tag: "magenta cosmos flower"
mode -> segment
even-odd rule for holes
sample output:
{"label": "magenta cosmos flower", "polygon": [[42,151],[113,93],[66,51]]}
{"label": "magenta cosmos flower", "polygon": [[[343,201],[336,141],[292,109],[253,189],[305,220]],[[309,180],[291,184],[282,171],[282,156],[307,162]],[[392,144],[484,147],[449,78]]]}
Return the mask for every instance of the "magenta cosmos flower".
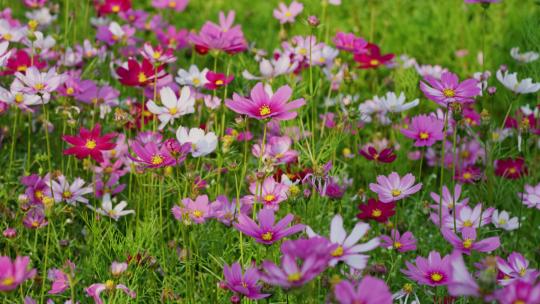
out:
{"label": "magenta cosmos flower", "polygon": [[12,263],[11,259],[7,256],[0,256],[0,291],[9,291],[13,290],[26,280],[34,277],[36,273],[35,269],[28,270],[28,266],[30,261],[30,258],[26,256],[22,257],[18,256]]}
{"label": "magenta cosmos flower", "polygon": [[116,144],[110,141],[117,135],[113,133],[109,133],[102,136],[100,135],[101,131],[101,126],[97,123],[92,130],[88,130],[83,127],[82,126],[79,132],[79,136],[64,135],[62,139],[72,145],[74,146],[63,151],[64,155],[75,155],[77,158],[82,159],[89,156],[98,162],[103,162],[103,151],[111,150],[115,148]]}
{"label": "magenta cosmos flower", "polygon": [[273,210],[267,209],[261,209],[258,214],[259,225],[246,215],[241,213],[238,216],[238,222],[234,224],[234,227],[245,234],[254,238],[259,243],[269,245],[283,238],[301,231],[306,227],[302,224],[298,224],[287,228],[288,225],[293,221],[294,217],[292,214],[288,214],[276,223],[275,222],[275,215]]}
{"label": "magenta cosmos flower", "polygon": [[499,237],[492,237],[477,241],[477,236],[476,229],[472,227],[464,227],[461,231],[461,238],[451,229],[447,228],[443,228],[441,231],[444,238],[457,250],[465,254],[470,255],[472,251],[485,252],[492,252],[500,246],[500,242]]}
{"label": "magenta cosmos flower", "polygon": [[502,274],[502,278],[498,281],[501,285],[505,286],[510,284],[516,281],[534,281],[539,277],[540,273],[537,269],[529,268],[529,262],[521,253],[517,252],[512,252],[506,260],[499,257],[497,259],[497,266],[499,270]]}
{"label": "magenta cosmos flower", "polygon": [[270,209],[278,211],[279,207],[279,204],[287,199],[287,194],[289,187],[284,184],[276,182],[273,177],[267,177],[263,182],[261,186],[258,182],[254,182],[250,184],[249,189],[253,195],[246,196],[244,199],[252,203],[259,202],[263,204],[265,209]]}
{"label": "magenta cosmos flower", "polygon": [[412,232],[408,231],[401,235],[399,231],[395,229],[393,229],[390,236],[384,235],[380,236],[381,241],[381,247],[389,249],[394,249],[402,253],[404,252],[416,250],[417,248],[416,243],[417,243]]}
{"label": "magenta cosmos flower", "polygon": [[397,201],[407,197],[419,191],[422,187],[422,183],[417,184],[413,185],[415,181],[415,177],[410,173],[406,174],[402,179],[396,172],[392,172],[388,177],[381,175],[377,177],[377,183],[370,183],[369,187],[373,192],[377,193],[380,201],[386,203]]}
{"label": "magenta cosmos flower", "polygon": [[154,142],[150,142],[144,145],[138,142],[139,141],[135,141],[131,144],[131,148],[135,154],[135,157],[129,156],[134,162],[142,164],[145,168],[157,168],[161,167],[172,166],[176,164],[176,160],[174,159],[165,145],[163,145],[160,147]]}
{"label": "magenta cosmos flower", "polygon": [[287,85],[279,88],[274,94],[269,86],[265,87],[262,82],[258,82],[252,90],[249,98],[243,97],[235,93],[232,100],[227,99],[225,103],[228,108],[240,114],[244,114],[252,118],[261,120],[264,119],[289,120],[295,118],[298,114],[294,110],[305,104],[304,98],[302,98],[288,102],[292,94],[292,89]]}
{"label": "magenta cosmos flower", "polygon": [[427,259],[419,256],[416,259],[416,265],[409,262],[406,262],[407,269],[401,271],[411,279],[422,285],[435,286],[447,285],[451,279],[451,271],[450,256],[444,256],[442,259],[438,251],[431,251]]}
{"label": "magenta cosmos flower", "polygon": [[516,281],[502,289],[498,290],[495,294],[496,298],[500,304],[527,304],[540,303],[540,283],[534,284],[534,282],[520,281]]}
{"label": "magenta cosmos flower", "polygon": [[368,304],[392,304],[392,295],[388,287],[384,281],[380,279],[368,276],[365,276],[358,284],[356,288],[350,281],[344,280],[338,283],[334,288],[334,295],[340,304],[353,304],[357,303]]}
{"label": "magenta cosmos flower", "polygon": [[235,263],[230,266],[225,263],[223,271],[225,281],[223,282],[227,289],[228,289],[235,293],[243,295],[248,298],[252,300],[256,300],[268,297],[271,294],[261,294],[260,291],[261,287],[258,283],[260,276],[256,268],[254,267],[247,268],[244,274],[242,273],[242,269],[239,263]]}
{"label": "magenta cosmos flower", "polygon": [[443,139],[444,122],[435,117],[426,115],[419,115],[412,118],[412,121],[407,129],[401,129],[402,134],[411,139],[415,140],[415,146],[419,147],[424,146],[431,146],[437,142]]}
{"label": "magenta cosmos flower", "polygon": [[332,39],[337,49],[353,53],[360,53],[365,52],[368,44],[363,38],[356,36],[352,33],[337,32],[336,36]]}
{"label": "magenta cosmos flower", "polygon": [[474,102],[474,97],[480,94],[481,90],[478,85],[478,81],[473,78],[465,80],[460,83],[457,75],[450,72],[443,72],[440,80],[428,75],[424,77],[425,83],[423,80],[420,84],[420,88],[428,99],[429,99],[444,107],[448,107],[450,103],[470,103]]}
{"label": "magenta cosmos flower", "polygon": [[175,205],[172,209],[173,216],[179,221],[183,220],[188,222],[192,221],[198,224],[204,223],[208,218],[212,217],[211,207],[209,203],[208,195],[203,195],[197,197],[195,201],[189,198],[182,199],[182,206]]}

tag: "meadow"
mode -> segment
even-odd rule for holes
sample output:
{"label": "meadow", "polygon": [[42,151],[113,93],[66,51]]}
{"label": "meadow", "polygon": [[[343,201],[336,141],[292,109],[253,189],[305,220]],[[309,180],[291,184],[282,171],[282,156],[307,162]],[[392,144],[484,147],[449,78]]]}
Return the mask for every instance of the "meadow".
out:
{"label": "meadow", "polygon": [[540,304],[540,93],[540,2],[529,0],[137,0],[0,0],[0,215],[0,303],[338,303],[347,304],[424,303],[473,303]]}

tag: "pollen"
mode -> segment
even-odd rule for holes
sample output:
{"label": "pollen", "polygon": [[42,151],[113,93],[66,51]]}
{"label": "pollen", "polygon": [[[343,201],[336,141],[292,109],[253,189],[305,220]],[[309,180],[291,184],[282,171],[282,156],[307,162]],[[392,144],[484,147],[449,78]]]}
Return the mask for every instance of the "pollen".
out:
{"label": "pollen", "polygon": [[2,35],[2,38],[5,40],[9,41],[13,39],[13,38],[12,34],[8,33],[6,33]]}
{"label": "pollen", "polygon": [[373,59],[369,61],[370,65],[375,66],[379,65],[380,63],[380,61],[376,59]]}
{"label": "pollen", "polygon": [[63,198],[68,199],[72,197],[72,193],[69,191],[64,191],[62,194]]}
{"label": "pollen", "polygon": [[504,225],[508,222],[504,219],[499,219],[498,224],[500,225]]}
{"label": "pollen", "polygon": [[372,217],[376,217],[377,218],[381,216],[382,215],[382,211],[379,209],[374,209],[371,214]]}
{"label": "pollen", "polygon": [[15,281],[13,276],[9,276],[7,277],[1,281],[1,285],[6,286],[12,285]]}
{"label": "pollen", "polygon": [[21,72],[25,72],[26,71],[28,67],[25,65],[21,65],[17,67],[17,71]]}
{"label": "pollen", "polygon": [[512,167],[508,169],[508,172],[511,174],[515,174],[517,171],[518,170],[514,167]]}
{"label": "pollen", "polygon": [[292,15],[293,14],[289,11],[286,11],[284,15],[287,17],[291,17]]}
{"label": "pollen", "polygon": [[396,249],[398,249],[402,247],[403,246],[402,243],[396,241],[396,242],[393,243],[393,247]]}
{"label": "pollen", "polygon": [[118,5],[114,5],[112,6],[112,10],[114,13],[118,13],[120,10],[120,6]]}
{"label": "pollen", "polygon": [[203,217],[204,213],[202,211],[198,210],[194,210],[192,213],[195,218],[199,218]]}
{"label": "pollen", "polygon": [[391,193],[393,197],[397,197],[401,195],[402,192],[398,189],[393,189],[391,192]]}
{"label": "pollen", "polygon": [[224,81],[220,79],[220,80],[215,81],[215,85],[220,86],[222,86],[224,83]]}
{"label": "pollen", "polygon": [[114,281],[110,280],[108,280],[105,282],[105,286],[107,290],[110,290],[114,289],[115,285]]}
{"label": "pollen", "polygon": [[454,97],[456,93],[455,92],[453,89],[450,89],[448,88],[443,90],[443,95],[448,98]]}
{"label": "pollen", "polygon": [[42,83],[38,83],[34,85],[34,89],[37,90],[41,90],[45,88],[45,85]]}
{"label": "pollen", "polygon": [[94,149],[96,146],[96,142],[94,141],[96,140],[90,139],[86,141],[85,146],[88,149]]}
{"label": "pollen", "polygon": [[262,239],[266,241],[271,241],[273,238],[273,233],[271,232],[267,232],[263,234],[262,235]]}
{"label": "pollen", "polygon": [[470,239],[468,238],[464,240],[463,243],[463,247],[466,249],[468,249],[472,247],[473,241]]}
{"label": "pollen", "polygon": [[465,172],[463,175],[463,179],[468,180],[472,178],[472,174],[469,172]]}
{"label": "pollen", "polygon": [[15,102],[18,103],[22,103],[24,100],[24,95],[20,93],[16,93],[15,96]]}
{"label": "pollen", "polygon": [[269,106],[268,105],[264,105],[259,108],[259,115],[263,117],[268,115],[271,114],[271,110]]}
{"label": "pollen", "polygon": [[292,273],[288,275],[287,280],[290,282],[295,282],[300,281],[301,277],[301,274],[298,272],[294,272],[296,273]]}
{"label": "pollen", "polygon": [[264,201],[267,202],[271,202],[275,200],[275,196],[273,194],[269,194],[265,196],[264,197]]}
{"label": "pollen", "polygon": [[178,109],[175,107],[169,109],[169,114],[174,115],[178,112]]}
{"label": "pollen", "polygon": [[153,155],[151,159],[151,163],[154,165],[159,165],[163,163],[163,157],[160,155]]}
{"label": "pollen", "polygon": [[441,273],[437,272],[433,272],[435,273],[430,274],[430,279],[434,282],[438,282],[442,281],[444,277]]}
{"label": "pollen", "polygon": [[73,95],[75,91],[74,88],[70,87],[69,86],[66,90],[66,94],[69,95]]}
{"label": "pollen", "polygon": [[412,293],[413,289],[413,288],[412,284],[408,283],[404,284],[404,285],[402,289],[405,293],[409,294]]}
{"label": "pollen", "polygon": [[467,220],[463,222],[463,226],[466,227],[472,227],[473,223],[469,220]]}
{"label": "pollen", "polygon": [[161,52],[156,52],[158,51],[154,52],[153,51],[152,57],[155,59],[159,59],[161,56],[162,55]]}
{"label": "pollen", "polygon": [[35,30],[39,24],[37,20],[31,20],[28,22],[28,26],[31,30]]}
{"label": "pollen", "polygon": [[421,138],[419,139],[425,140],[429,138],[429,134],[426,132],[420,132],[419,137]]}
{"label": "pollen", "polygon": [[171,8],[175,8],[177,4],[175,1],[169,1],[168,6]]}
{"label": "pollen", "polygon": [[142,72],[138,74],[138,79],[139,83],[143,83],[147,81],[148,79],[146,75]]}
{"label": "pollen", "polygon": [[342,246],[339,246],[330,254],[334,257],[339,257],[343,255],[344,251]]}
{"label": "pollen", "polygon": [[192,83],[196,86],[200,84],[201,81],[200,80],[198,77],[193,77],[192,79]]}

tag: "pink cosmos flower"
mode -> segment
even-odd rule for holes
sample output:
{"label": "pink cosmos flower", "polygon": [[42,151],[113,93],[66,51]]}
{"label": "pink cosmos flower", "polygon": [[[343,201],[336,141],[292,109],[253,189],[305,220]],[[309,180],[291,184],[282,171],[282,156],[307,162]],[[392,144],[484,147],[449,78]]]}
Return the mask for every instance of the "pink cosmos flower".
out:
{"label": "pink cosmos flower", "polygon": [[234,77],[235,76],[231,75],[228,76],[224,74],[211,71],[208,71],[205,75],[207,81],[204,86],[207,89],[211,90],[215,90],[228,85],[229,83],[233,81]]}
{"label": "pink cosmos flower", "polygon": [[46,4],[47,0],[24,0],[23,2],[25,6],[26,6],[33,9],[42,7]]}
{"label": "pink cosmos flower", "polygon": [[204,223],[205,221],[213,216],[211,210],[208,197],[207,195],[203,195],[197,197],[195,201],[189,198],[184,198],[182,201],[182,206],[175,205],[172,209],[172,212],[175,218],[180,221],[186,221],[190,220],[198,224]]}
{"label": "pink cosmos flower", "polygon": [[451,273],[450,256],[444,256],[442,259],[438,251],[431,251],[427,259],[419,256],[416,259],[416,265],[409,262],[405,262],[408,269],[401,271],[411,279],[417,282],[421,285],[436,286],[447,285],[451,280]]}
{"label": "pink cosmos flower", "polygon": [[380,201],[386,203],[397,201],[407,197],[419,191],[422,187],[422,183],[419,183],[413,186],[415,181],[415,177],[410,173],[406,174],[403,178],[400,178],[399,173],[393,172],[388,176],[379,175],[377,178],[377,183],[370,183],[369,187],[373,192],[377,193]]}
{"label": "pink cosmos flower", "polygon": [[333,39],[334,44],[335,44],[337,49],[353,53],[360,53],[365,52],[368,44],[367,41],[360,37],[356,37],[353,33],[338,32]]}
{"label": "pink cosmos flower", "polygon": [[160,45],[154,48],[150,43],[145,43],[141,51],[141,55],[152,63],[155,64],[163,64],[170,63],[176,61],[176,58],[173,53],[173,49],[163,49]]}
{"label": "pink cosmos flower", "polygon": [[65,79],[65,74],[58,74],[54,68],[52,68],[46,72],[41,72],[35,67],[33,66],[28,68],[24,74],[19,72],[15,73],[16,79],[12,85],[12,87],[15,91],[22,92],[29,94],[36,94],[40,96],[43,103],[48,103],[51,97],[51,93],[55,91]]}
{"label": "pink cosmos flower", "polygon": [[535,208],[540,209],[540,184],[539,182],[536,186],[529,185],[529,184],[525,185],[524,189],[524,193],[518,193],[519,197],[523,196],[523,202],[527,207],[532,208],[537,207]]}
{"label": "pink cosmos flower", "polygon": [[502,289],[497,290],[495,294],[496,298],[500,304],[527,304],[540,303],[540,283],[534,283],[534,281],[516,281]]}
{"label": "pink cosmos flower", "polygon": [[492,252],[500,246],[500,241],[499,237],[493,237],[487,238],[483,240],[477,241],[476,239],[477,237],[476,228],[472,227],[464,227],[461,231],[461,238],[455,234],[453,230],[448,228],[442,228],[441,232],[444,238],[457,250],[468,255],[470,255],[472,251],[485,252]]}
{"label": "pink cosmos flower", "polygon": [[135,153],[135,157],[129,156],[133,161],[138,163],[142,165],[147,168],[157,168],[162,167],[173,166],[176,164],[176,160],[174,159],[165,145],[158,146],[155,142],[150,142],[144,145],[135,140],[131,145],[131,150]]}
{"label": "pink cosmos flower", "polygon": [[380,238],[382,242],[380,246],[389,249],[394,249],[402,253],[404,252],[413,251],[417,249],[416,243],[417,242],[412,232],[408,231],[401,235],[397,229],[392,229],[390,236],[386,235],[381,235]]}
{"label": "pink cosmos flower", "polygon": [[45,215],[44,211],[42,207],[35,207],[26,213],[23,219],[23,225],[28,228],[31,229],[38,229],[48,225],[48,222],[45,216]]}
{"label": "pink cosmos flower", "polygon": [[102,162],[104,160],[103,155],[103,151],[113,150],[116,144],[110,141],[117,135],[113,133],[109,133],[101,136],[101,128],[100,124],[96,124],[92,130],[88,130],[83,127],[82,126],[79,132],[79,136],[63,135],[62,139],[72,145],[74,146],[63,151],[64,155],[75,155],[77,158],[82,159],[89,156],[98,162]]}
{"label": "pink cosmos flower", "polygon": [[262,82],[258,82],[252,90],[249,98],[243,97],[235,93],[232,100],[228,99],[225,102],[226,106],[232,110],[240,114],[244,114],[252,118],[260,120],[265,119],[288,120],[295,118],[297,116],[297,112],[293,111],[306,103],[303,98],[288,102],[292,94],[292,89],[286,85],[279,88],[274,95],[269,87],[265,87]]}
{"label": "pink cosmos flower", "polygon": [[431,146],[437,142],[443,140],[443,134],[444,122],[434,117],[426,115],[419,115],[412,118],[412,120],[407,129],[401,129],[402,134],[409,138],[416,140],[414,146],[420,147],[423,146]]}
{"label": "pink cosmos flower", "polygon": [[253,203],[258,202],[263,204],[264,208],[268,209],[277,210],[279,209],[279,204],[287,199],[287,192],[289,187],[281,183],[276,182],[273,177],[268,177],[263,181],[262,185],[257,182],[252,182],[249,187],[249,191],[253,194],[245,197],[245,199]]}
{"label": "pink cosmos flower", "polygon": [[275,218],[274,211],[269,209],[261,209],[258,214],[259,225],[248,216],[244,214],[238,214],[238,222],[234,224],[234,227],[245,234],[254,238],[259,243],[270,245],[283,238],[301,231],[303,230],[305,226],[301,224],[297,224],[287,228],[286,227],[293,221],[294,217],[292,214],[288,214],[276,223],[275,222]]}
{"label": "pink cosmos flower", "polygon": [[251,267],[246,269],[245,273],[242,273],[242,269],[239,263],[235,263],[230,266],[225,263],[223,271],[225,281],[223,282],[226,288],[230,290],[235,293],[243,295],[251,300],[256,300],[268,297],[271,295],[269,294],[262,294],[260,291],[261,287],[258,282],[260,277],[257,268]]}
{"label": "pink cosmos flower", "polygon": [[452,268],[451,280],[447,286],[449,294],[455,297],[466,296],[478,297],[481,295],[482,291],[480,287],[473,277],[469,272],[464,262],[462,254],[458,251],[456,251],[451,254],[451,270]]}
{"label": "pink cosmos flower", "polygon": [[152,2],[152,6],[159,9],[171,9],[177,11],[175,12],[180,12],[184,11],[188,4],[189,0],[153,0]]}
{"label": "pink cosmos flower", "polygon": [[227,197],[223,195],[221,195],[216,198],[216,201],[212,202],[211,205],[212,213],[217,220],[228,226],[230,226],[237,217],[238,213],[248,214],[251,210],[251,204],[240,204],[240,210],[237,210],[237,204],[236,200],[229,201]]}
{"label": "pink cosmos flower", "polygon": [[190,42],[195,46],[195,50],[200,54],[206,54],[210,51],[223,51],[230,54],[235,54],[247,50],[247,43],[245,39],[240,25],[233,26],[234,18],[234,12],[230,12],[227,17],[220,11],[220,25],[207,21],[200,30],[199,34],[191,33],[189,37]]}
{"label": "pink cosmos flower", "polygon": [[467,79],[460,83],[457,75],[450,72],[443,72],[440,80],[428,75],[424,77],[425,82],[421,80],[420,88],[426,96],[429,99],[444,107],[448,107],[450,104],[455,102],[460,103],[470,103],[474,102],[474,97],[480,94],[481,90],[478,86],[478,82],[475,78]]}
{"label": "pink cosmos flower", "polygon": [[85,290],[88,296],[92,297],[95,303],[96,304],[102,304],[104,303],[100,296],[102,292],[107,291],[114,293],[117,289],[123,292],[131,298],[134,299],[136,298],[136,293],[128,288],[125,284],[115,284],[113,280],[108,280],[104,283],[95,283],[86,288]]}
{"label": "pink cosmos flower", "polygon": [[128,268],[128,264],[124,262],[119,262],[113,261],[111,264],[110,268],[110,272],[114,275],[112,276],[118,276],[125,272],[127,269]]}
{"label": "pink cosmos flower", "polygon": [[65,273],[61,270],[54,268],[55,269],[50,269],[48,273],[48,279],[52,281],[51,291],[50,289],[48,292],[50,294],[58,294],[63,292],[67,289],[69,288],[70,284],[69,279],[66,273]]}
{"label": "pink cosmos flower", "polygon": [[16,289],[20,285],[26,280],[34,277],[37,271],[34,269],[29,270],[28,267],[30,262],[30,258],[26,256],[23,257],[19,256],[12,262],[9,256],[0,256],[0,291],[10,291]]}
{"label": "pink cosmos flower", "polygon": [[185,29],[178,29],[171,25],[170,25],[165,28],[160,28],[156,29],[156,34],[157,38],[162,45],[174,50],[178,50],[187,47],[189,42],[188,43],[189,32]]}
{"label": "pink cosmos flower", "polygon": [[264,153],[265,154],[261,155],[261,145],[255,144],[252,149],[252,154],[258,158],[262,157],[265,159],[269,159],[273,160],[275,164],[284,164],[294,162],[298,156],[298,152],[290,149],[292,144],[292,141],[290,137],[286,136],[281,137],[277,136],[274,136],[269,139],[267,144],[265,146]]}
{"label": "pink cosmos flower", "polygon": [[304,7],[303,4],[296,1],[294,1],[287,7],[286,3],[281,2],[279,3],[278,8],[274,9],[273,14],[274,18],[278,19],[279,20],[281,24],[289,23],[293,23],[295,22],[295,18],[302,12]]}
{"label": "pink cosmos flower", "polygon": [[355,289],[354,283],[347,280],[343,280],[334,287],[334,295],[340,304],[353,304],[357,303],[368,304],[392,304],[392,295],[387,285],[383,280],[369,276],[364,276]]}
{"label": "pink cosmos flower", "polygon": [[[478,203],[474,208],[472,208],[466,205],[456,207],[456,227],[457,231],[461,231],[465,227],[475,227],[477,228],[489,224],[491,220],[492,214],[495,209],[493,207],[482,210],[482,204]],[[445,227],[452,229],[454,228],[454,216],[450,214],[443,218],[443,223]]]}
{"label": "pink cosmos flower", "polygon": [[521,253],[517,252],[512,252],[506,260],[499,257],[497,259],[497,266],[499,270],[502,274],[502,278],[498,281],[501,285],[505,286],[511,284],[516,281],[535,281],[540,275],[540,271],[536,270],[538,269],[529,268],[529,262]]}
{"label": "pink cosmos flower", "polygon": [[46,191],[46,195],[50,195],[51,187],[53,192],[52,195],[56,202],[64,201],[69,204],[75,205],[79,202],[84,204],[88,204],[88,199],[83,196],[94,191],[91,185],[84,187],[85,181],[81,178],[76,178],[70,185],[65,176],[62,175],[51,181],[52,185]]}

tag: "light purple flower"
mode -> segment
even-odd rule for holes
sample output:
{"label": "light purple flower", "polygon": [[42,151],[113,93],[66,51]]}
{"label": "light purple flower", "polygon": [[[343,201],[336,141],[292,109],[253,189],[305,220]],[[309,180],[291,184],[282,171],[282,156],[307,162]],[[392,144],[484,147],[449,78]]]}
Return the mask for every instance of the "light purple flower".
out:
{"label": "light purple flower", "polygon": [[172,212],[175,218],[180,221],[192,221],[198,224],[204,223],[205,221],[213,216],[212,211],[210,207],[209,200],[207,195],[202,195],[197,197],[194,202],[191,198],[184,198],[182,201],[182,206],[175,205],[172,209]]}
{"label": "light purple flower", "polygon": [[461,229],[461,239],[451,228],[442,228],[441,232],[444,238],[457,250],[468,255],[470,255],[472,251],[485,252],[492,252],[500,246],[500,241],[499,237],[491,237],[481,240],[477,241],[477,235],[475,227],[465,227]]}
{"label": "light purple flower", "polygon": [[529,268],[529,262],[521,253],[517,252],[512,252],[506,260],[499,257],[497,259],[497,266],[499,270],[504,276],[498,281],[501,285],[505,286],[511,284],[515,281],[521,281],[519,280],[529,281],[533,281],[540,276],[540,273],[537,269]]}
{"label": "light purple flower", "polygon": [[407,137],[415,140],[414,146],[418,147],[425,146],[431,146],[437,142],[442,140],[443,136],[444,122],[432,116],[424,115],[419,115],[412,118],[412,120],[407,129],[401,129],[401,133]]}
{"label": "light purple flower", "polygon": [[238,223],[234,223],[234,227],[245,234],[255,239],[259,243],[270,245],[283,238],[301,231],[303,230],[305,226],[301,224],[297,224],[290,227],[286,227],[293,221],[294,217],[292,214],[288,214],[276,223],[275,222],[275,215],[273,210],[269,209],[261,209],[257,215],[259,223],[254,222],[250,217],[244,214],[238,214]]}
{"label": "light purple flower", "polygon": [[26,256],[17,256],[15,260],[11,261],[10,257],[6,256],[0,256],[0,291],[10,291],[15,289],[26,280],[34,277],[37,271],[34,269],[29,270],[28,267],[30,262],[30,258]]}
{"label": "light purple flower", "polygon": [[52,68],[45,73],[40,72],[35,66],[30,66],[24,74],[19,72],[15,73],[16,79],[12,86],[15,91],[39,95],[42,103],[48,103],[51,97],[51,93],[55,91],[64,80],[65,76],[56,72],[55,68]]}
{"label": "light purple flower", "polygon": [[242,273],[242,269],[239,263],[235,263],[230,266],[225,264],[223,269],[224,279],[225,279],[224,283],[226,287],[230,290],[235,293],[241,294],[252,300],[256,300],[268,297],[271,294],[261,294],[260,291],[261,287],[258,283],[260,276],[257,269],[255,267],[251,267],[246,269],[245,273]]}
{"label": "light purple flower", "polygon": [[[466,205],[458,206],[456,209],[456,229],[459,231],[465,227],[473,227],[477,228],[486,225],[490,223],[491,218],[494,208],[489,208],[482,210],[482,204],[480,203],[473,208]],[[449,214],[443,218],[443,224],[445,227],[453,229],[454,227],[454,215]]]}
{"label": "light purple flower", "polygon": [[536,186],[529,185],[529,184],[525,185],[524,190],[526,190],[522,193],[518,193],[519,197],[523,196],[523,202],[527,207],[540,209],[540,184],[539,182]]}
{"label": "light purple flower", "polygon": [[473,78],[468,79],[460,83],[457,75],[450,72],[443,72],[440,80],[428,75],[424,77],[425,82],[421,80],[420,88],[428,99],[429,99],[444,107],[448,107],[450,103],[470,103],[474,102],[474,97],[480,94],[481,90],[478,86],[478,81]]}
{"label": "light purple flower", "polygon": [[120,290],[133,299],[137,298],[136,297],[136,293],[128,288],[128,287],[122,284],[115,284],[113,280],[108,280],[104,283],[95,283],[86,288],[85,290],[88,296],[92,297],[95,303],[96,304],[102,304],[104,303],[100,296],[103,291],[110,291],[111,293],[117,290]]}
{"label": "light purple flower", "polygon": [[380,201],[386,203],[397,201],[405,198],[419,191],[422,187],[422,183],[415,184],[414,186],[415,178],[411,173],[406,174],[403,178],[400,178],[399,173],[393,172],[388,176],[379,175],[377,178],[377,183],[370,183],[369,187],[373,192],[377,193]]}
{"label": "light purple flower", "polygon": [[[267,144],[265,145],[263,157],[265,159],[269,159],[273,160],[275,164],[284,164],[294,162],[298,156],[298,152],[294,150],[291,150],[292,141],[290,137],[286,136],[281,137],[279,136],[274,136],[269,139]],[[261,144],[255,144],[252,149],[252,154],[260,159],[261,156]]]}
{"label": "light purple flower", "polygon": [[365,276],[358,284],[355,289],[354,283],[346,280],[339,282],[334,288],[334,295],[340,304],[354,304],[358,303],[367,304],[392,304],[392,295],[387,285],[383,280],[369,276]]}
{"label": "light purple flower", "polygon": [[48,273],[48,279],[52,281],[52,283],[51,290],[47,293],[52,294],[58,294],[63,292],[70,287],[70,282],[67,274],[62,271],[58,269],[54,268],[55,269],[50,269]]}
{"label": "light purple flower", "polygon": [[295,1],[294,1],[288,6],[282,2],[279,3],[278,8],[274,9],[273,14],[274,18],[275,18],[280,21],[281,24],[289,23],[293,23],[295,22],[295,18],[302,12],[304,7],[302,3]]}

